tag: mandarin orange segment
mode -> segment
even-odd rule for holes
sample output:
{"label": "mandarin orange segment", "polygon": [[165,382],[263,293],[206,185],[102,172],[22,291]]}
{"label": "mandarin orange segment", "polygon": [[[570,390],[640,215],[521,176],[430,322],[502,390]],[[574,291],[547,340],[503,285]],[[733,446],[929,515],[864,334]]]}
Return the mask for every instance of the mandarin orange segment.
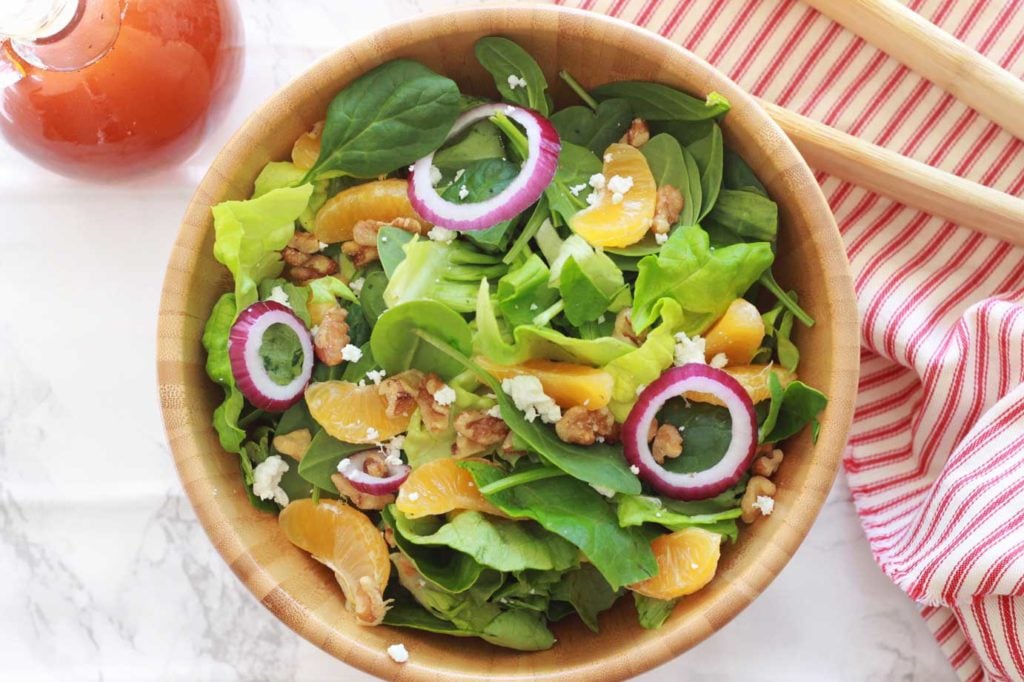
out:
{"label": "mandarin orange segment", "polygon": [[[653,175],[643,154],[637,149],[629,145],[616,143],[609,146],[605,154],[603,169],[605,187],[599,191],[597,201],[568,220],[571,229],[593,246],[606,247],[624,247],[635,243],[644,237],[652,224],[655,213],[657,189]],[[616,188],[623,178],[630,184],[628,191],[616,193]]]}
{"label": "mandarin orange segment", "polygon": [[345,381],[326,381],[312,384],[306,389],[305,398],[311,415],[332,437],[348,443],[375,443],[387,440],[407,430],[410,419],[410,415],[389,417],[386,412],[387,403],[374,384],[360,385]]}
{"label": "mandarin orange segment", "polygon": [[400,488],[396,501],[397,509],[408,518],[419,518],[427,516],[444,514],[456,510],[473,510],[500,516],[505,515],[485,499],[476,486],[472,475],[465,469],[459,466],[454,459],[445,458],[427,462],[414,469]]}
{"label": "mandarin orange segment", "polygon": [[[769,365],[743,365],[726,367],[724,371],[738,381],[747,392],[754,404],[770,398],[769,375],[774,373],[783,389],[796,379],[796,374],[778,365],[771,364]],[[684,395],[689,400],[723,406],[722,402],[710,394],[694,392],[689,392]]]}
{"label": "mandarin orange segment", "polygon": [[294,143],[291,154],[293,164],[297,167],[304,170],[308,170],[313,167],[320,155],[321,138],[324,125],[324,121],[320,121],[315,124],[311,130],[299,136]]}
{"label": "mandarin orange segment", "polygon": [[519,375],[532,375],[539,379],[545,392],[561,407],[583,406],[590,410],[595,410],[606,406],[610,402],[614,381],[613,377],[603,370],[583,365],[536,359],[527,361],[521,364],[510,366],[496,364],[481,356],[474,359],[478,364],[491,375],[501,380]]}
{"label": "mandarin orange segment", "polygon": [[729,306],[723,316],[712,325],[705,335],[705,349],[706,357],[709,361],[717,354],[722,353],[727,357],[729,365],[748,365],[757,352],[765,335],[764,322],[756,306],[742,298],[737,298]]}
{"label": "mandarin orange segment", "polygon": [[658,566],[658,572],[655,576],[629,586],[633,591],[655,599],[670,600],[696,592],[708,584],[715,575],[720,554],[721,535],[695,527],[690,527],[654,539],[651,544]]}
{"label": "mandarin orange segment", "polygon": [[408,184],[406,180],[398,179],[386,179],[369,182],[345,189],[329,199],[316,214],[313,231],[319,240],[326,243],[333,243],[351,240],[353,236],[353,229],[356,223],[363,220],[372,220],[388,222],[398,218],[414,218],[421,224],[423,233],[432,226],[417,214],[408,199]]}
{"label": "mandarin orange segment", "polygon": [[387,609],[382,596],[391,573],[387,545],[380,531],[365,514],[339,501],[325,499],[315,504],[311,499],[305,498],[290,503],[279,515],[279,524],[286,537],[293,543],[333,570],[346,600],[346,608],[355,615],[358,622],[365,625],[378,625],[382,620]]}

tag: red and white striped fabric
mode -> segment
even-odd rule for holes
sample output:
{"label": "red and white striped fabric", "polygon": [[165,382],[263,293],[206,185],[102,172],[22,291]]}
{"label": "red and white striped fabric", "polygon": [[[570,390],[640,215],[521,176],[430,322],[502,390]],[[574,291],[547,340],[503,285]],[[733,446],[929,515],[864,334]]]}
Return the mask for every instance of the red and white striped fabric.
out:
{"label": "red and white striped fabric", "polygon": [[[862,371],[857,411],[844,467],[876,560],[890,577],[924,608],[922,614],[962,679],[1024,680],[1024,251],[910,209],[821,173],[818,177],[843,234],[853,270],[862,325]],[[607,13],[656,31],[703,57],[754,94],[905,155],[1017,195],[1024,191],[1024,144],[861,39],[796,0],[556,0],[561,4]],[[1024,0],[909,0],[914,10],[1019,76],[1024,72]]]}

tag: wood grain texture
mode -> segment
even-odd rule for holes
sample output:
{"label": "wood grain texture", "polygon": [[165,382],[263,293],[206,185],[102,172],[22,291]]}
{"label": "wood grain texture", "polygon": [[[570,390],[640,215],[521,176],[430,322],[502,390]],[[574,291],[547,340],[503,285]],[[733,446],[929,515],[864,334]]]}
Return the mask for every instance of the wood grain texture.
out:
{"label": "wood grain texture", "polygon": [[807,4],[860,36],[865,40],[928,79],[1020,139],[1024,139],[1024,82],[922,17],[896,0],[803,0]]}
{"label": "wood grain texture", "polygon": [[986,186],[965,179],[857,138],[768,102],[761,101],[762,106],[789,136],[810,166],[917,209],[1019,246],[1024,246],[1024,200]]}
{"label": "wood grain texture", "polygon": [[[856,309],[848,266],[838,230],[812,174],[786,136],[750,97],[704,62],[670,42],[625,23],[582,11],[519,4],[468,9],[411,19],[334,52],[274,96],[251,117],[217,157],[189,205],[165,278],[158,330],[158,364],[161,400],[169,440],[182,483],[213,543],[236,574],[262,603],[299,634],[346,662],[383,677],[402,680],[439,679],[621,679],[652,668],[700,642],[735,616],[767,586],[796,550],[816,516],[836,475],[853,411],[859,355]],[[333,94],[366,70],[396,56],[414,58],[456,79],[464,91],[494,96],[493,82],[471,56],[475,40],[488,34],[503,34],[519,42],[540,61],[560,106],[573,101],[556,73],[566,67],[587,87],[617,79],[652,79],[701,95],[717,89],[734,104],[722,125],[727,142],[748,160],[779,204],[782,225],[779,276],[785,286],[799,290],[802,303],[819,321],[812,329],[799,329],[795,339],[805,359],[802,378],[830,394],[821,439],[813,448],[806,432],[788,443],[786,463],[781,470],[775,513],[744,532],[740,542],[725,551],[717,577],[706,589],[684,600],[662,630],[641,630],[628,598],[601,618],[601,634],[593,635],[574,618],[553,627],[559,643],[551,651],[527,654],[499,649],[479,641],[356,625],[344,611],[341,594],[328,570],[291,545],[278,530],[275,518],[252,509],[244,495],[236,457],[222,452],[209,421],[222,392],[204,376],[201,327],[216,298],[231,286],[226,271],[213,260],[211,206],[219,201],[248,197],[260,168],[270,160],[286,158],[294,138],[321,117]],[[412,655],[401,667],[385,656],[386,645],[403,641]]]}

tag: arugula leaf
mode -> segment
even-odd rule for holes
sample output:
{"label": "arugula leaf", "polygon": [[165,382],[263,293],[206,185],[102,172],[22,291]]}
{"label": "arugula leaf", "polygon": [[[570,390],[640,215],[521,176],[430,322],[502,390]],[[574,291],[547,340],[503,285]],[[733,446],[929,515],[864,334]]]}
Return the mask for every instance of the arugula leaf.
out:
{"label": "arugula leaf", "polygon": [[[619,526],[615,513],[608,501],[583,481],[568,477],[559,477],[533,481],[484,496],[493,504],[511,517],[533,519],[549,531],[560,536],[577,546],[614,589],[645,579],[657,573],[657,565],[646,534],[637,529],[626,529]],[[482,489],[504,476],[502,471],[482,463],[467,461],[460,464],[473,475],[478,487]]]}
{"label": "arugula leaf", "polygon": [[691,225],[696,223],[702,201],[700,175],[696,163],[686,150],[671,135],[661,134],[651,138],[640,150],[647,161],[657,185],[670,185],[679,190],[683,198],[683,208],[679,218],[680,224]]}
{"label": "arugula leaf", "polygon": [[718,200],[709,215],[710,219],[723,226],[742,237],[756,240],[774,242],[777,236],[778,220],[778,208],[775,202],[760,194],[752,191],[723,189],[719,194]]}
{"label": "arugula leaf", "polygon": [[612,588],[593,564],[583,564],[579,569],[565,573],[560,582],[551,590],[549,598],[570,603],[586,626],[595,633],[599,631],[598,622],[598,615],[611,607],[622,593]]}
{"label": "arugula leaf", "polygon": [[682,322],[682,312],[680,306],[674,300],[664,300],[660,313],[662,322],[648,334],[641,346],[611,361],[604,368],[614,379],[612,398],[608,406],[618,422],[623,422],[636,401],[639,387],[651,383],[666,369],[673,364],[675,349],[674,333]]}
{"label": "arugula leaf", "polygon": [[311,183],[297,187],[276,189],[256,199],[223,202],[213,207],[215,239],[213,256],[231,271],[235,282],[236,314],[258,300],[257,286],[260,281],[278,276],[283,268],[280,252],[294,236],[295,221],[306,208],[313,190]]}
{"label": "arugula leaf", "polygon": [[472,336],[469,326],[463,318],[444,304],[428,300],[413,300],[393,307],[380,316],[373,330],[370,341],[374,359],[391,375],[413,368],[436,373],[447,380],[464,370],[464,364],[454,360],[417,336],[415,331],[427,331],[451,345],[460,353],[469,353],[472,347]]}
{"label": "arugula leaf", "polygon": [[820,423],[817,418],[818,414],[826,407],[828,400],[821,392],[799,381],[794,381],[785,388],[774,426],[765,438],[764,442],[777,443],[799,432],[806,425],[810,422],[812,431],[812,439],[816,442],[820,431]]}
{"label": "arugula leaf", "polygon": [[633,595],[639,623],[644,629],[656,629],[661,627],[672,613],[680,599],[666,600],[655,599],[634,592]]}
{"label": "arugula leaf", "polygon": [[471,126],[465,131],[459,134],[455,139],[451,140],[434,155],[433,165],[443,171],[450,171],[454,172],[465,168],[471,162],[483,159],[500,159],[504,157],[505,152],[500,131],[488,120],[481,120]]}
{"label": "arugula leaf", "polygon": [[768,242],[745,243],[711,250],[707,233],[696,225],[679,227],[672,234],[659,255],[645,257],[639,264],[639,273],[635,284],[632,318],[634,328],[640,332],[650,326],[660,310],[662,299],[673,299],[680,303],[683,311],[682,331],[691,336],[702,332],[724,313],[729,304],[744,293],[771,265],[774,258],[771,246]]}
{"label": "arugula leaf", "polygon": [[609,145],[619,140],[629,127],[633,117],[632,109],[628,101],[621,99],[610,99],[598,104],[596,111],[584,106],[573,106],[554,113],[550,118],[564,144],[567,141],[589,149],[597,155],[602,155]]}
{"label": "arugula leaf", "polygon": [[406,517],[393,506],[388,509],[395,529],[407,542],[420,546],[443,546],[468,555],[481,565],[501,571],[520,571],[528,569],[561,571],[578,565],[578,553],[572,544],[534,524],[522,523],[469,510],[462,512],[447,522],[441,517],[428,517],[413,519]]}
{"label": "arugula leaf", "polygon": [[404,247],[416,237],[413,233],[391,226],[382,226],[378,232],[377,245],[380,263],[384,272],[388,278],[392,277],[399,264],[405,259],[405,252]]}
{"label": "arugula leaf", "polygon": [[297,471],[302,478],[319,488],[335,495],[339,492],[330,477],[337,472],[337,467],[341,460],[359,452],[365,451],[368,447],[364,444],[351,444],[335,439],[325,431],[321,430],[314,435],[310,445],[299,464]]}
{"label": "arugula leaf", "polygon": [[427,546],[421,546],[408,540],[402,533],[402,528],[396,520],[396,513],[393,509],[394,505],[389,505],[381,511],[382,519],[392,530],[395,543],[400,551],[411,560],[422,576],[444,590],[453,593],[463,592],[475,584],[484,570],[482,565],[466,553]]}
{"label": "arugula leaf", "polygon": [[743,513],[738,505],[724,511],[710,514],[689,515],[676,512],[666,507],[660,498],[656,497],[638,495],[617,497],[618,506],[617,510],[618,522],[623,527],[641,526],[646,523],[658,524],[672,531],[680,530],[687,527],[699,526],[709,531],[724,535],[735,541],[738,535],[736,520]]}
{"label": "arugula leaf", "polygon": [[510,270],[497,283],[497,305],[503,316],[514,326],[530,324],[539,310],[545,309],[557,301],[559,297],[558,290],[549,286],[550,271],[538,255],[532,254],[520,265]]}
{"label": "arugula leaf", "polygon": [[588,149],[563,140],[556,173],[552,181],[544,191],[552,216],[566,223],[578,212],[587,206],[586,198],[590,193],[589,179],[595,174],[602,172],[603,165],[601,159]]}
{"label": "arugula leaf", "polygon": [[591,94],[600,101],[616,98],[625,99],[631,104],[634,116],[650,121],[696,121],[715,118],[729,111],[729,102],[717,92],[711,92],[704,101],[670,87],[655,83],[639,81],[619,81],[602,85],[591,90]]}
{"label": "arugula leaf", "polygon": [[721,130],[717,124],[712,123],[711,132],[705,137],[691,144],[688,148],[700,172],[700,177],[702,200],[700,210],[696,221],[702,220],[712,209],[715,205],[721,190],[723,167],[723,142]]}
{"label": "arugula leaf", "polygon": [[[535,60],[517,44],[506,38],[495,36],[478,39],[474,49],[477,60],[494,78],[496,87],[505,101],[535,110],[544,116],[548,116],[550,109],[546,95],[547,82],[543,72]],[[517,82],[513,88],[513,77]],[[525,87],[520,83],[525,80]]]}
{"label": "arugula leaf", "polygon": [[441,146],[459,113],[459,91],[454,81],[439,75],[418,62],[402,59],[386,63],[361,76],[338,93],[328,107],[322,138],[320,155],[306,177],[321,178],[342,175],[370,178],[403,168]]}
{"label": "arugula leaf", "polygon": [[458,312],[473,312],[478,287],[481,279],[501,277],[508,269],[499,256],[482,253],[465,244],[454,242],[448,244],[432,241],[413,240],[404,247],[406,257],[396,268],[384,293],[384,301],[390,309],[402,303],[425,299],[430,299],[444,304]]}

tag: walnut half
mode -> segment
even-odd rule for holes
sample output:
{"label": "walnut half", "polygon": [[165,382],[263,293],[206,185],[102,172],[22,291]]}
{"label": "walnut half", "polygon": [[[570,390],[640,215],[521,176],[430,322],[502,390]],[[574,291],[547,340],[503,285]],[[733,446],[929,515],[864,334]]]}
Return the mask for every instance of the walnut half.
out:
{"label": "walnut half", "polygon": [[555,430],[558,437],[564,442],[582,445],[591,445],[600,440],[616,438],[618,434],[618,428],[610,411],[605,407],[595,410],[589,410],[580,406],[574,406],[569,408],[555,424]]}
{"label": "walnut half", "polygon": [[773,500],[766,510],[765,498],[772,500],[777,488],[770,480],[762,476],[753,476],[749,480],[740,504],[742,512],[741,519],[748,524],[753,523],[756,519],[771,513],[771,508],[774,504]]}
{"label": "walnut half", "polygon": [[457,415],[454,422],[454,427],[457,435],[452,454],[458,458],[468,457],[480,454],[505,441],[511,431],[503,420],[478,410],[467,410]]}

